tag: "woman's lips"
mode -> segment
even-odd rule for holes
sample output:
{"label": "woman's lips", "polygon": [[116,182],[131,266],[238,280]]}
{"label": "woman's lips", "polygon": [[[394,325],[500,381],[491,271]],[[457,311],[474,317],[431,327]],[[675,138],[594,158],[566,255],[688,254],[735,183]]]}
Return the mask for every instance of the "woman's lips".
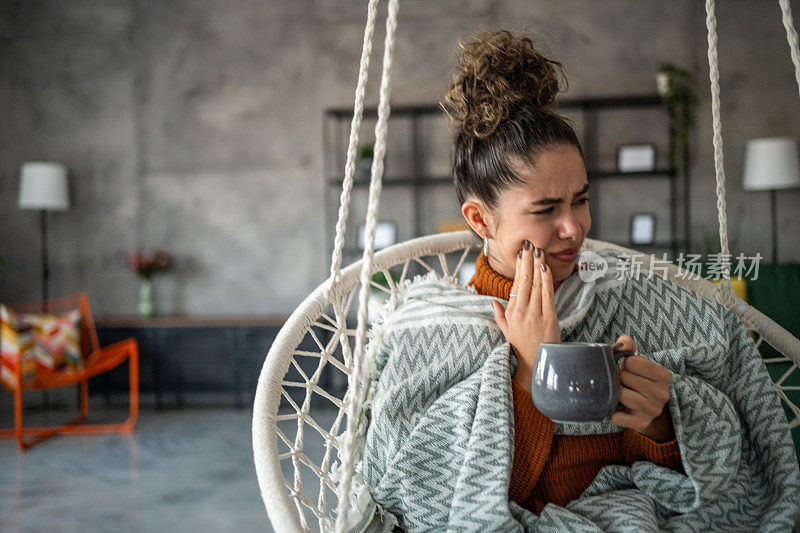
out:
{"label": "woman's lips", "polygon": [[572,262],[576,259],[577,255],[577,251],[574,251],[574,252],[566,254],[557,255],[555,254],[551,254],[551,258],[552,257],[559,261],[567,263]]}

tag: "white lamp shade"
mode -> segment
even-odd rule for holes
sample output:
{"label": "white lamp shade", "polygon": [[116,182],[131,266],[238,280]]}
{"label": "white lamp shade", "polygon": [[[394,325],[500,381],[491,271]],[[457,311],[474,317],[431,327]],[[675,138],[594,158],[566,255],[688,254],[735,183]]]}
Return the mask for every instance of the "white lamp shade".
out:
{"label": "white lamp shade", "polygon": [[746,146],[743,185],[743,190],[770,190],[790,188],[800,186],[800,162],[798,158],[797,141],[793,138],[761,138],[749,140]]}
{"label": "white lamp shade", "polygon": [[69,208],[69,201],[67,175],[66,167],[60,164],[48,162],[27,162],[22,165],[21,172],[19,197],[18,204],[21,209],[65,210]]}

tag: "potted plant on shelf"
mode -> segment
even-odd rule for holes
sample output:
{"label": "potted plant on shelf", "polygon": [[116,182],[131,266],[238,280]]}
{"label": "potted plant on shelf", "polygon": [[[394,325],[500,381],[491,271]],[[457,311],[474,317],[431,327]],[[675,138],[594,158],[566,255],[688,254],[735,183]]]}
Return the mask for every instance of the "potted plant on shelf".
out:
{"label": "potted plant on shelf", "polygon": [[656,76],[656,84],[658,93],[661,98],[662,105],[668,112],[670,127],[675,139],[672,155],[673,159],[672,163],[679,177],[685,173],[683,153],[688,144],[690,132],[695,123],[695,112],[697,105],[693,76],[687,70],[683,69],[672,63],[665,62],[660,64]]}
{"label": "potted plant on shelf", "polygon": [[371,169],[374,153],[372,143],[364,143],[359,148],[359,155],[361,172],[363,179],[369,179],[371,173]]}
{"label": "potted plant on shelf", "polygon": [[129,263],[141,280],[137,310],[140,317],[147,318],[154,316],[154,307],[152,283],[151,279],[153,275],[168,270],[172,267],[173,261],[169,251],[166,247],[147,254],[138,251],[129,256]]}

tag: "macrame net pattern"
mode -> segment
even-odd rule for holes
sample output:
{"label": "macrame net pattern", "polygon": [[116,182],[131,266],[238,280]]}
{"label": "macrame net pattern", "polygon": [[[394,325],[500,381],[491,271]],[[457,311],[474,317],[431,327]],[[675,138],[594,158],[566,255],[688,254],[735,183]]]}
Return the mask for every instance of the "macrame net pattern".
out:
{"label": "macrame net pattern", "polygon": [[[269,396],[279,395],[277,413],[263,421],[275,427],[264,430],[275,446],[276,469],[281,481],[279,488],[283,495],[287,495],[296,510],[299,527],[304,531],[318,530],[332,531],[334,524],[330,516],[338,504],[338,488],[332,468],[340,450],[351,393],[335,391],[358,391],[362,388],[345,388],[353,371],[356,333],[353,315],[353,303],[358,287],[360,261],[341,271],[340,285],[330,295],[328,303],[323,305],[327,284],[320,285],[298,308],[284,327],[270,350],[264,370],[272,376],[268,384]],[[384,303],[397,298],[400,287],[414,276],[431,272],[457,283],[459,273],[470,254],[481,248],[471,231],[424,236],[375,253],[373,273],[382,273],[381,281],[370,282],[376,296]],[[304,446],[307,439],[315,439],[312,449],[318,452],[316,457],[311,457]],[[360,427],[356,438],[361,438],[366,428]],[[376,307],[370,310],[371,318],[379,312]],[[373,338],[374,332],[367,332],[368,339]]]}

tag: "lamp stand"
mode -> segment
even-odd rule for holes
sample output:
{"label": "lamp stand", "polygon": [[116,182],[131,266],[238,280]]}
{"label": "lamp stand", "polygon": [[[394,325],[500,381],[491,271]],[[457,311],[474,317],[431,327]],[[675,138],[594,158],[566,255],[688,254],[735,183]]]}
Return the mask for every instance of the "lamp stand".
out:
{"label": "lamp stand", "polygon": [[49,261],[48,254],[47,231],[47,211],[43,209],[40,212],[40,226],[41,248],[42,287],[43,312],[49,312],[49,306],[48,299],[49,293],[48,289],[49,277]]}
{"label": "lamp stand", "polygon": [[772,262],[776,265],[778,260],[777,237],[777,228],[776,205],[776,189],[770,190],[771,206],[771,215],[772,237]]}
{"label": "lamp stand", "polygon": [[[44,209],[40,209],[40,232],[41,254],[42,284],[42,311],[46,313],[49,311],[48,292],[48,285],[49,271],[48,264],[49,260],[48,256],[47,235],[47,211]],[[48,389],[42,392],[42,399],[43,403],[40,409],[45,410],[51,408],[50,398]]]}
{"label": "lamp stand", "polygon": [[[47,210],[41,208],[40,215],[41,258],[42,276],[42,311],[45,313],[49,312],[49,304],[48,300],[49,294],[49,263],[47,233]],[[55,408],[62,408],[67,406],[64,404],[51,404],[49,390],[42,390],[42,396],[43,404],[41,407],[42,410],[49,410]]]}

